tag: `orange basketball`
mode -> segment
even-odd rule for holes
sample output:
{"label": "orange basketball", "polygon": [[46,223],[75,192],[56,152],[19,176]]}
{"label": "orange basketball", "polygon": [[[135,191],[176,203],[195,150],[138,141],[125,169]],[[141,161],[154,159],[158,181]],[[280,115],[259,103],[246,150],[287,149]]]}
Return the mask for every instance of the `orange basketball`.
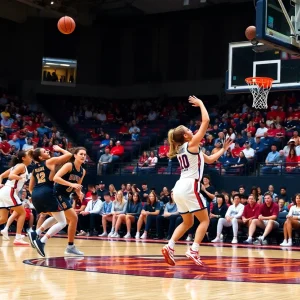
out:
{"label": "orange basketball", "polygon": [[76,24],[73,18],[72,18],[68,16],[65,16],[60,18],[57,25],[59,30],[62,34],[70,34],[75,30]]}
{"label": "orange basketball", "polygon": [[246,29],[245,34],[247,39],[251,41],[251,40],[255,39],[256,35],[256,27],[254,26],[250,26]]}

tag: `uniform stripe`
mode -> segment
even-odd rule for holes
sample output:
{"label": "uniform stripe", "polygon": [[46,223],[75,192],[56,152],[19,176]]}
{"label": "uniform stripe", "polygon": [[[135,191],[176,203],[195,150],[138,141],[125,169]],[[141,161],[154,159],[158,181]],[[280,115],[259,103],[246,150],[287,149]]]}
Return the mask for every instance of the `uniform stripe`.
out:
{"label": "uniform stripe", "polygon": [[14,196],[15,189],[13,188],[11,188],[10,195],[11,199],[13,202],[16,207],[18,204]]}
{"label": "uniform stripe", "polygon": [[201,162],[200,154],[198,154],[198,180],[202,179],[200,177]]}
{"label": "uniform stripe", "polygon": [[194,193],[196,197],[200,207],[200,209],[204,209],[205,208],[199,193],[198,190],[198,185],[199,181],[197,180],[195,180],[194,185]]}

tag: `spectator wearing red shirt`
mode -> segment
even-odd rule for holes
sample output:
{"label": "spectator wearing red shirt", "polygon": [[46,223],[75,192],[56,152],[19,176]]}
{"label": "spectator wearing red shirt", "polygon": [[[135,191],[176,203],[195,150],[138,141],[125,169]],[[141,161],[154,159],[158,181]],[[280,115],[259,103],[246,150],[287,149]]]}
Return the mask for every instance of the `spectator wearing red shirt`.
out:
{"label": "spectator wearing red shirt", "polygon": [[270,137],[274,138],[276,135],[277,130],[274,125],[275,124],[271,123],[267,132],[268,136],[269,137]]}
{"label": "spectator wearing red shirt", "polygon": [[167,157],[167,153],[168,155],[169,149],[168,141],[166,138],[164,141],[164,145],[160,146],[158,151],[158,155],[160,159],[168,158]]}
{"label": "spectator wearing red shirt", "polygon": [[257,219],[259,215],[259,213],[260,205],[256,203],[256,201],[253,194],[250,194],[248,197],[248,203],[245,207],[242,216],[242,225],[248,227],[250,226],[253,219]]}
{"label": "spectator wearing red shirt", "polygon": [[286,158],[286,171],[289,172],[293,172],[298,166],[299,159],[298,158],[296,155],[296,152],[294,148],[291,148],[287,157]]}
{"label": "spectator wearing red shirt", "polygon": [[5,156],[9,156],[10,151],[11,147],[11,145],[6,141],[8,140],[3,140],[0,144],[0,151],[1,155]]}
{"label": "spectator wearing red shirt", "polygon": [[254,126],[252,121],[251,121],[247,124],[247,128],[243,131],[248,132],[250,132],[252,137],[253,136],[254,136],[256,132],[256,127]]}
{"label": "spectator wearing red shirt", "polygon": [[124,153],[124,147],[122,146],[120,141],[117,141],[115,146],[111,149],[110,153],[113,157],[113,161],[117,160],[121,159],[120,158]]}
{"label": "spectator wearing red shirt", "polygon": [[254,234],[257,227],[264,229],[263,235],[258,237],[254,244],[259,245],[267,245],[267,241],[265,239],[270,233],[274,229],[278,228],[279,224],[276,220],[279,213],[279,207],[277,203],[273,202],[272,195],[269,193],[264,193],[264,203],[260,205],[258,216],[258,218],[252,220],[251,224],[249,228],[249,234],[248,238],[244,243],[248,244],[252,244]]}
{"label": "spectator wearing red shirt", "polygon": [[242,151],[246,148],[244,147],[240,147],[239,143],[237,142],[235,142],[235,145],[231,152],[233,158],[238,158],[241,151]]}

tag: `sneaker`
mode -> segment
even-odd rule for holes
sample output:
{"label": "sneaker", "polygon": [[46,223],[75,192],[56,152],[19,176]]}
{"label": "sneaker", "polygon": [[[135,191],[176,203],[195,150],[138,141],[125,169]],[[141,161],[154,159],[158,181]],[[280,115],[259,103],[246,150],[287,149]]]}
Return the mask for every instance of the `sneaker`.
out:
{"label": "sneaker", "polygon": [[262,237],[263,236],[259,236],[256,241],[253,242],[254,245],[262,245],[263,244]]}
{"label": "sneaker", "polygon": [[41,240],[37,239],[35,241],[34,239],[34,244],[37,251],[42,257],[45,257],[44,246],[45,248],[45,243],[42,243]]}
{"label": "sneaker", "polygon": [[165,245],[162,249],[162,253],[165,259],[166,263],[172,266],[175,266],[174,251],[175,250],[171,249],[168,245]]}
{"label": "sneaker", "polygon": [[76,235],[79,236],[85,236],[88,234],[84,231],[82,230]]}
{"label": "sneaker", "polygon": [[190,242],[191,241],[193,240],[192,236],[188,235],[186,239],[186,241]]}
{"label": "sneaker", "polygon": [[237,244],[238,242],[237,238],[233,238],[231,243],[233,244]]}
{"label": "sneaker", "polygon": [[120,235],[116,232],[110,237],[116,238],[120,238]]}
{"label": "sneaker", "polygon": [[221,239],[217,237],[215,239],[210,242],[214,243],[218,243],[221,242]]}
{"label": "sneaker", "polygon": [[3,237],[2,238],[3,240],[8,241],[10,240],[8,233],[9,232],[5,230],[1,230],[1,233]]}
{"label": "sneaker", "polygon": [[140,233],[138,231],[135,236],[135,239],[140,239]]}
{"label": "sneaker", "polygon": [[107,237],[108,236],[107,232],[103,232],[103,233],[97,236],[101,237]]}
{"label": "sneaker", "polygon": [[200,266],[204,266],[203,262],[201,260],[198,252],[197,251],[193,251],[190,247],[189,250],[185,253],[186,257],[190,258],[196,265]]}
{"label": "sneaker", "polygon": [[13,243],[14,245],[19,246],[28,246],[31,245],[27,242],[23,240],[25,239],[22,238],[18,239],[15,238],[14,242]]}
{"label": "sneaker", "polygon": [[73,246],[67,246],[67,247],[64,253],[67,255],[76,255],[83,256],[84,254],[84,253],[78,250],[75,245],[71,245]]}
{"label": "sneaker", "polygon": [[247,240],[243,241],[243,244],[253,244],[253,240],[248,238]]}
{"label": "sneaker", "polygon": [[147,234],[146,233],[142,233],[144,234],[139,238],[143,239],[147,239]]}
{"label": "sneaker", "polygon": [[220,241],[223,242],[223,234],[220,234]]}
{"label": "sneaker", "polygon": [[285,239],[280,245],[281,246],[285,246],[283,247],[287,246],[288,243]]}
{"label": "sneaker", "polygon": [[34,242],[38,237],[36,232],[35,231],[31,231],[29,232],[28,230],[28,235],[30,243],[32,248],[35,248],[35,246]]}
{"label": "sneaker", "polygon": [[122,238],[128,239],[126,238],[131,238],[131,234],[129,233],[128,233]]}
{"label": "sneaker", "polygon": [[108,237],[112,237],[114,233],[114,231],[111,231],[108,235]]}
{"label": "sneaker", "polygon": [[292,241],[288,241],[286,245],[287,247],[291,247],[293,245]]}

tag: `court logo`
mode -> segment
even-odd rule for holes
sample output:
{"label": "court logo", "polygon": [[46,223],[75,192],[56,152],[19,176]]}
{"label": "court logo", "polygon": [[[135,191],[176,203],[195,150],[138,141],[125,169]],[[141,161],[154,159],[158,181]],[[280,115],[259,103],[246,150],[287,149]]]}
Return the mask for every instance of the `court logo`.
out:
{"label": "court logo", "polygon": [[140,276],[202,280],[221,281],[244,282],[267,283],[296,284],[300,284],[300,259],[268,258],[234,257],[226,256],[202,257],[205,267],[196,266],[193,262],[183,257],[176,257],[176,266],[172,267],[166,264],[164,260],[159,256],[87,256],[85,257],[58,257],[43,259],[38,259],[26,260],[24,263],[37,266],[78,271]]}

